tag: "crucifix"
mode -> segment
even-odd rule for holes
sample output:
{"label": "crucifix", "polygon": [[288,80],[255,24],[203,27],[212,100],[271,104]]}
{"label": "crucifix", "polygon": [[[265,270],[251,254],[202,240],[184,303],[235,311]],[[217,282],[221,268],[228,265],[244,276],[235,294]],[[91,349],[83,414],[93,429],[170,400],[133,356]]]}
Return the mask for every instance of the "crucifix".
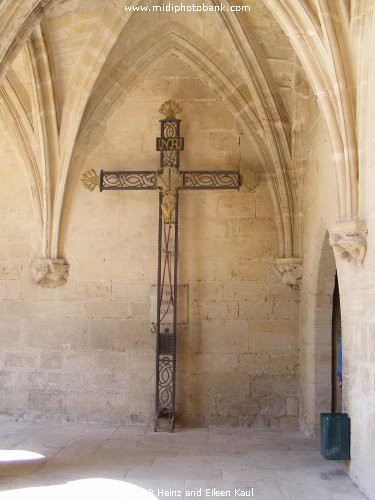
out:
{"label": "crucifix", "polygon": [[160,120],[161,128],[160,137],[156,138],[156,150],[160,152],[160,167],[155,171],[101,171],[99,177],[93,168],[82,175],[81,180],[85,187],[92,192],[97,185],[100,191],[109,190],[157,190],[159,194],[158,257],[157,284],[157,315],[155,328],[156,334],[156,386],[154,431],[164,430],[173,432],[175,425],[176,352],[177,294],[178,229],[179,192],[183,190],[222,189],[240,189],[240,172],[235,170],[220,170],[216,171],[204,170],[180,170],[180,151],[184,151],[184,140],[180,135],[180,120],[175,116],[182,111],[178,103],[168,100],[161,107],[159,112],[166,117]]}

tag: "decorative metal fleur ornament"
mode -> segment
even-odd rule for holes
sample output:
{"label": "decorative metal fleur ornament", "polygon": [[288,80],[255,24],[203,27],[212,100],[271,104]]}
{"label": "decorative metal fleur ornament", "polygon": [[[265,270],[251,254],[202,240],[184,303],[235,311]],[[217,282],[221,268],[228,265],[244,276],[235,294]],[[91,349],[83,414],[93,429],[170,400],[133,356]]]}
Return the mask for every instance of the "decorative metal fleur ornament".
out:
{"label": "decorative metal fleur ornament", "polygon": [[81,176],[80,180],[84,186],[84,187],[90,191],[92,191],[98,186],[100,181],[99,177],[94,169],[91,169],[87,171]]}
{"label": "decorative metal fleur ornament", "polygon": [[163,196],[162,205],[161,203],[162,217],[163,225],[165,226],[175,224],[176,199],[176,194],[172,191],[166,191]]}
{"label": "decorative metal fleur ornament", "polygon": [[182,109],[178,103],[169,99],[169,100],[162,104],[160,109],[159,110],[160,113],[165,115],[166,120],[167,119],[174,119],[178,113],[179,113],[183,110]]}

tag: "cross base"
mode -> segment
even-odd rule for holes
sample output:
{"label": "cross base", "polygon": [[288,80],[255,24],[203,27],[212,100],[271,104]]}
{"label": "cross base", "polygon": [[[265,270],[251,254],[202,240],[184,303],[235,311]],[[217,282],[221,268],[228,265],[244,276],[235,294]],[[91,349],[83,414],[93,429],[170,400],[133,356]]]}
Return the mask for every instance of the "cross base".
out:
{"label": "cross base", "polygon": [[154,426],[154,430],[155,432],[160,431],[169,432],[173,432],[175,427],[175,419],[172,413],[168,416],[160,416],[155,418]]}

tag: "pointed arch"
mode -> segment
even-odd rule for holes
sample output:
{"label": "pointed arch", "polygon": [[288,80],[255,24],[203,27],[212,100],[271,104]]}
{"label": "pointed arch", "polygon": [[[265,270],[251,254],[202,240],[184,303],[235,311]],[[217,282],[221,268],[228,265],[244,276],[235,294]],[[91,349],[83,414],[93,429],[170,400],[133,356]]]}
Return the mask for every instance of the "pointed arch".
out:
{"label": "pointed arch", "polygon": [[131,54],[125,54],[121,62],[117,62],[113,75],[109,74],[101,79],[94,88],[85,113],[74,153],[75,160],[84,146],[88,146],[86,142],[88,136],[94,141],[94,130],[101,130],[113,109],[114,105],[120,97],[130,92],[142,78],[145,70],[160,54],[164,54],[168,51],[178,54],[187,64],[196,68],[203,79],[222,96],[224,102],[238,118],[246,129],[253,134],[265,159],[268,170],[267,177],[273,202],[276,223],[278,234],[278,254],[282,257],[292,249],[292,238],[291,209],[289,201],[287,182],[283,166],[279,163],[275,166],[273,155],[261,120],[257,115],[255,107],[249,99],[244,82],[231,63],[195,34],[183,27],[173,23],[173,27],[166,23],[163,27],[150,34],[136,46],[132,48]]}
{"label": "pointed arch", "polygon": [[35,232],[34,233],[34,239],[37,251],[39,251],[39,244],[41,239],[43,223],[42,196],[42,186],[35,149],[34,134],[31,123],[22,103],[12,85],[11,81],[6,77],[0,89],[0,111],[4,118],[4,122],[13,133],[9,134],[13,142],[14,150],[24,167],[25,178],[30,194],[33,211]]}
{"label": "pointed arch", "polygon": [[[223,0],[222,3],[226,5],[226,11],[218,13],[223,31],[229,42],[240,66],[246,82],[250,90],[259,117],[262,123],[267,140],[272,159],[276,169],[280,168],[285,178],[285,192],[280,185],[280,191],[287,199],[282,202],[290,207],[290,217],[288,222],[290,226],[287,231],[292,233],[291,242],[292,248],[285,247],[284,254],[278,257],[286,257],[299,256],[302,250],[299,246],[298,224],[293,224],[297,204],[295,191],[289,175],[292,161],[291,157],[290,120],[282,101],[276,99],[277,94],[276,85],[267,64],[263,51],[244,18],[231,11],[228,0]],[[218,0],[213,0],[215,4],[219,5]]]}
{"label": "pointed arch", "polygon": [[334,13],[335,2],[329,4],[326,0],[318,0],[316,4],[317,16],[306,6],[306,2],[291,0],[264,0],[266,4],[289,38],[306,73],[312,87],[317,97],[330,139],[336,171],[340,219],[350,219],[359,217],[358,192],[358,177],[359,173],[355,115],[353,111],[354,102],[352,72],[350,66],[351,59],[345,38],[346,29],[340,30],[345,34],[340,36],[337,26],[337,18],[345,25],[349,18],[340,10]]}
{"label": "pointed arch", "polygon": [[[77,68],[69,85],[73,90],[64,106],[61,122],[60,133],[60,156],[58,176],[53,206],[52,234],[51,239],[51,258],[58,258],[59,248],[60,225],[64,204],[68,178],[75,144],[85,110],[93,89],[111,51],[115,45],[132,13],[121,8],[121,1],[117,4],[109,0],[104,8],[97,26],[88,40],[77,64]],[[136,5],[140,0],[131,0],[128,6]]]}
{"label": "pointed arch", "polygon": [[48,257],[50,252],[51,232],[51,202],[53,195],[53,188],[51,178],[58,159],[58,134],[54,93],[47,49],[40,24],[34,31],[30,39],[22,51],[31,84],[30,97],[31,108],[30,117],[17,93],[19,89],[20,82],[13,81],[13,73],[9,73],[0,89],[1,104],[6,122],[13,132],[15,139],[15,149],[21,154],[25,168],[26,179],[29,186],[34,214],[35,232],[34,230],[35,244],[34,251],[38,257]]}

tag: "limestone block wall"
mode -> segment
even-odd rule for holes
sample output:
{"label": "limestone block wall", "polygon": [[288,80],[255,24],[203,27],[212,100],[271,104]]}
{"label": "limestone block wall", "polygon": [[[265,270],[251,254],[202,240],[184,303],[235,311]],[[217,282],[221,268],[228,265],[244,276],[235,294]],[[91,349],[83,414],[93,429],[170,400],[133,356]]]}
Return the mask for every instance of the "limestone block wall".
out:
{"label": "limestone block wall", "polygon": [[[177,405],[180,423],[184,425],[254,425],[296,427],[298,412],[298,293],[285,287],[273,269],[276,245],[276,234],[272,204],[263,170],[263,161],[249,132],[241,128],[214,91],[207,88],[196,73],[173,56],[168,56],[150,69],[140,86],[114,110],[98,143],[80,159],[70,180],[68,208],[63,216],[64,256],[71,266],[68,282],[60,288],[46,289],[33,285],[30,278],[28,245],[32,228],[26,183],[22,178],[22,164],[14,170],[20,192],[7,195],[24,210],[14,216],[25,231],[22,251],[12,247],[13,219],[3,219],[3,236],[10,246],[8,254],[2,246],[2,283],[6,288],[1,303],[1,376],[0,411],[23,418],[40,418],[103,422],[152,423],[154,403],[155,338],[150,328],[150,311],[156,276],[157,242],[157,194],[153,192],[87,192],[79,182],[79,177],[86,169],[155,169],[159,161],[154,138],[159,134],[158,111],[161,103],[169,97],[177,97],[182,107],[182,134],[185,138],[185,151],[181,157],[182,168],[241,168],[245,183],[240,192],[186,192],[181,194],[179,280],[188,290],[187,298],[181,306],[187,310],[188,321],[178,328],[178,360]],[[259,182],[256,188],[252,181],[255,173]],[[5,185],[0,189],[12,193]]]}

